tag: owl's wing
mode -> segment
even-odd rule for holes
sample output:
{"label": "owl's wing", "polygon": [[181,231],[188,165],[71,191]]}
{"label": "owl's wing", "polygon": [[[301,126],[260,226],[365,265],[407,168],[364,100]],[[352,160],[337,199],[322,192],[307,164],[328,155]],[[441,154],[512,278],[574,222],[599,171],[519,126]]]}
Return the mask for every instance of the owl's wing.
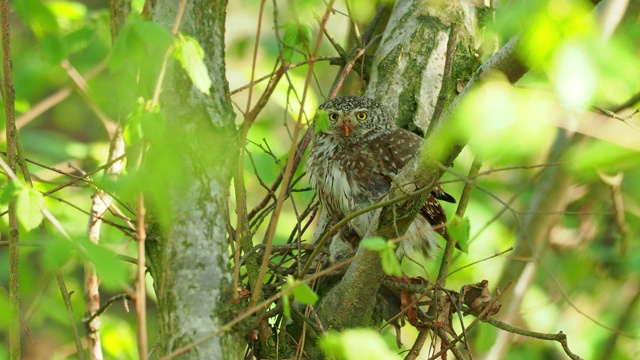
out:
{"label": "owl's wing", "polygon": [[[386,145],[382,152],[383,156],[388,156],[391,161],[384,162],[385,170],[394,175],[398,173],[417,153],[422,145],[423,139],[417,135],[405,130],[399,128],[386,135],[382,142]],[[432,191],[426,202],[421,208],[420,212],[441,236],[448,240],[449,236],[446,227],[443,225],[447,223],[446,214],[438,200],[454,203],[457,201],[449,194],[445,192],[441,186],[437,185]]]}
{"label": "owl's wing", "polygon": [[381,150],[384,155],[388,156],[389,160],[384,162],[386,170],[395,175],[414,157],[419,150],[422,143],[423,139],[414,133],[398,128],[381,137],[381,143],[385,145]]}

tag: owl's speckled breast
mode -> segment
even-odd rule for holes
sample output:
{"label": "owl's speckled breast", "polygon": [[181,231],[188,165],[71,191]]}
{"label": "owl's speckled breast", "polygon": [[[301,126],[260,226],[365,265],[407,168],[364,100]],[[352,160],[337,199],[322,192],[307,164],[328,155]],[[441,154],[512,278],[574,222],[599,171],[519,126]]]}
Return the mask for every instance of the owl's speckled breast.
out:
{"label": "owl's speckled breast", "polygon": [[355,168],[353,151],[358,151],[358,143],[356,137],[347,138],[346,136],[326,133],[316,134],[315,144],[310,151],[309,160],[309,174],[312,187],[317,191],[322,203],[326,204],[333,214],[338,214],[343,217],[355,209],[354,197],[360,197],[364,191],[353,178],[355,172],[346,170]]}

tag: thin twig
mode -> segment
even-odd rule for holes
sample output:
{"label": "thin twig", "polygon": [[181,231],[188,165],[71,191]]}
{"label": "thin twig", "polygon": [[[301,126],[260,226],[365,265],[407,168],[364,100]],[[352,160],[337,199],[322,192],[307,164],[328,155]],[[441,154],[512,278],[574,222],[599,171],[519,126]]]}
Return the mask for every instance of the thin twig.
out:
{"label": "thin twig", "polygon": [[[310,63],[310,60],[304,60],[299,62],[283,65],[282,65],[272,72],[257,79],[252,81],[247,84],[235,89],[230,92],[230,96],[240,92],[248,89],[254,86],[263,81],[271,78],[276,75],[280,72],[284,72]],[[331,62],[340,60],[342,58],[336,57],[324,56],[322,57],[318,57],[314,62],[327,61],[331,61]]]}
{"label": "thin twig", "polygon": [[[8,236],[10,244],[9,249],[9,311],[10,315],[9,340],[9,353],[12,360],[21,359],[20,311],[20,302],[19,231],[18,219],[16,209],[16,202],[14,198],[9,204],[9,227]],[[9,10],[9,0],[3,0],[0,4],[2,35],[3,77],[2,96],[5,108],[8,162],[10,170],[15,174],[17,167],[16,157],[17,135],[17,130],[15,122],[15,92],[12,75],[12,64]]]}
{"label": "thin twig", "polygon": [[518,328],[493,318],[489,318],[487,319],[481,319],[481,320],[494,326],[505,331],[516,334],[543,340],[548,340],[557,341],[561,343],[563,348],[565,352],[571,359],[576,360],[581,360],[582,358],[575,354],[570,351],[567,344],[567,338],[565,334],[561,331],[557,334],[553,334],[541,333]]}
{"label": "thin twig", "polygon": [[56,270],[55,274],[62,296],[71,324],[71,328],[74,340],[78,358],[82,360],[86,359],[85,358],[84,353],[82,346],[78,329],[75,322],[75,316],[73,310],[69,293],[64,282],[64,280],[60,271]]}
{"label": "thin twig", "polygon": [[[265,256],[261,265],[257,286],[252,295],[250,304],[256,304],[262,285],[262,280],[266,274],[273,241],[280,211],[286,195],[292,173],[297,145],[297,141],[302,128],[302,121],[304,113],[304,105],[313,71],[315,62],[311,61],[308,70],[303,91],[298,118],[296,123],[288,157],[283,177],[282,185],[280,191],[267,233],[264,243],[266,244]],[[326,8],[321,24],[320,31],[324,28],[329,17],[331,7],[332,7],[334,0],[330,0]],[[318,34],[312,56],[313,60],[318,52],[322,38],[321,34]]]}
{"label": "thin twig", "polygon": [[136,220],[136,235],[138,255],[137,264],[137,275],[135,287],[135,304],[137,324],[137,328],[138,354],[140,359],[145,359],[148,353],[148,347],[146,315],[146,287],[145,276],[146,272],[145,259],[145,242],[146,238],[145,215],[144,196],[141,192],[138,197]]}
{"label": "thin twig", "polygon": [[492,309],[494,304],[495,304],[511,285],[511,283],[507,283],[503,288],[502,291],[498,291],[496,296],[484,305],[485,307],[465,329],[463,329],[463,333],[453,339],[447,346],[443,348],[438,352],[432,355],[429,359],[436,359],[458,343],[461,339],[461,337],[466,337],[466,333],[480,321],[484,319],[486,314]]}
{"label": "thin twig", "polygon": [[115,302],[120,301],[132,300],[132,297],[128,294],[118,294],[120,295],[113,296],[92,313],[88,318],[82,320],[83,322],[88,323],[92,321],[96,317],[102,314],[112,306]]}

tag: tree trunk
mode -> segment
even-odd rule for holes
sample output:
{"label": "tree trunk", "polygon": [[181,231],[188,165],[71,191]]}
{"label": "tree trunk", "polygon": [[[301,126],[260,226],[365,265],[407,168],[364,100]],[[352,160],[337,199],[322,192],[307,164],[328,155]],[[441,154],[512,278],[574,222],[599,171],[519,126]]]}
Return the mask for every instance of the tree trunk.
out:
{"label": "tree trunk", "polygon": [[[149,229],[149,240],[147,245],[158,302],[161,354],[167,355],[215,332],[232,317],[228,303],[232,292],[227,239],[227,222],[229,189],[232,165],[237,153],[233,112],[227,96],[229,92],[225,74],[224,43],[226,1],[188,1],[179,26],[180,33],[195,38],[203,48],[205,56],[204,60],[213,83],[210,96],[195,89],[185,72],[176,61],[169,61],[161,99],[162,114],[167,122],[161,150],[152,143],[145,160],[151,162],[157,161],[170,166],[164,173],[167,178],[154,180],[166,184],[166,195],[171,217],[167,226],[162,220],[156,234],[153,227]],[[243,341],[232,332],[225,332],[187,351],[181,358],[198,359],[237,359],[242,357]],[[178,14],[179,2],[168,0],[155,1],[150,9],[151,19],[170,30]]]}

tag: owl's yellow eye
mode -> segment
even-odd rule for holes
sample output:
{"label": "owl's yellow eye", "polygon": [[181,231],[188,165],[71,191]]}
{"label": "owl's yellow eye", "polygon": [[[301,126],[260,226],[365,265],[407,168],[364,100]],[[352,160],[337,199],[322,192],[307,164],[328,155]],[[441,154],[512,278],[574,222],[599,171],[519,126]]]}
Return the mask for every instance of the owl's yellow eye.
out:
{"label": "owl's yellow eye", "polygon": [[339,117],[338,113],[329,113],[329,119],[332,121],[337,121]]}
{"label": "owl's yellow eye", "polygon": [[367,117],[367,113],[365,112],[360,112],[356,113],[356,118],[361,121],[364,121]]}

